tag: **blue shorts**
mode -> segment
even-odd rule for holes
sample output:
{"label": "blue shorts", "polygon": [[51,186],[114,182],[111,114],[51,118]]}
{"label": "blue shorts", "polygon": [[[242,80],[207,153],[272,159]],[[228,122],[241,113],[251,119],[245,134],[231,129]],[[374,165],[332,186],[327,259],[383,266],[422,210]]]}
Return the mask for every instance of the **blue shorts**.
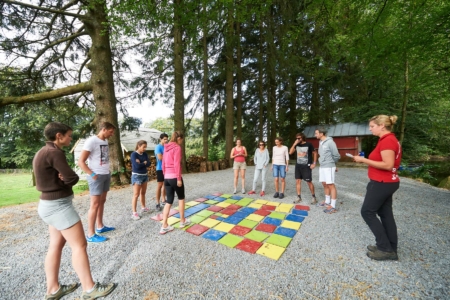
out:
{"label": "blue shorts", "polygon": [[286,165],[273,165],[273,177],[277,178],[278,177],[285,178],[286,176]]}
{"label": "blue shorts", "polygon": [[148,175],[146,174],[132,174],[131,179],[131,185],[137,184],[138,185],[142,185],[144,183],[148,182]]}

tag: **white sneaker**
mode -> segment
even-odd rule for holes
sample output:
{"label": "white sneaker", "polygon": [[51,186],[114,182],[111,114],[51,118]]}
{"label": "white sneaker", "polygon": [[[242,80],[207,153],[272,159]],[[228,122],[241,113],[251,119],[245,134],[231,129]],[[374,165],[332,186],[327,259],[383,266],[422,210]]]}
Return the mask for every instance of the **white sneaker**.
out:
{"label": "white sneaker", "polygon": [[146,213],[150,212],[150,209],[146,207],[143,207],[141,210],[142,213]]}
{"label": "white sneaker", "polygon": [[131,217],[133,220],[139,220],[140,218],[139,214],[136,212],[134,212]]}
{"label": "white sneaker", "polygon": [[189,218],[185,218],[185,222],[183,224],[181,221],[179,227],[180,229],[185,227],[191,224],[191,220]]}
{"label": "white sneaker", "polygon": [[170,226],[165,227],[167,228],[161,227],[161,228],[159,233],[161,234],[165,234],[169,232],[174,230],[174,227],[173,227],[169,225]]}
{"label": "white sneaker", "polygon": [[245,189],[242,189],[241,193],[242,192],[244,195],[245,193]]}
{"label": "white sneaker", "polygon": [[237,189],[235,187],[233,194],[236,194],[237,193]]}

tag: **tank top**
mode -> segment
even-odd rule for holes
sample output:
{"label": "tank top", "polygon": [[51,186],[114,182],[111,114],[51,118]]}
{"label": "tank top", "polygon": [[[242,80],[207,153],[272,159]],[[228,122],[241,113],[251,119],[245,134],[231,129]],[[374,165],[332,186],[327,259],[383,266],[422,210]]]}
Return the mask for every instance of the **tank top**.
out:
{"label": "tank top", "polygon": [[[236,148],[236,146],[233,151],[233,155],[243,155],[245,154],[244,149],[245,148],[241,147],[241,150],[238,151]],[[235,163],[236,162],[241,162],[239,163],[245,162],[245,157],[243,156],[238,156],[234,158]]]}

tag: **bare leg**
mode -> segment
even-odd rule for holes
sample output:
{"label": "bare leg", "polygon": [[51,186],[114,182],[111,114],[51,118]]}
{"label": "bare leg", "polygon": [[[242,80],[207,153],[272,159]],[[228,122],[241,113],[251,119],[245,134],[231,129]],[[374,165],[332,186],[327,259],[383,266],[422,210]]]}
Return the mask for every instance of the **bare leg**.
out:
{"label": "bare leg", "polygon": [[97,212],[96,223],[97,228],[103,228],[104,226],[103,222],[104,206],[106,201],[107,193],[108,192],[103,192],[105,193],[102,193],[99,204],[99,207]]}
{"label": "bare leg", "polygon": [[[163,223],[162,227],[165,228],[168,226],[168,221],[167,223],[169,213],[171,208],[172,204],[166,203],[165,207],[164,205],[163,214]],[[181,213],[180,214],[181,216]]]}
{"label": "bare leg", "polygon": [[84,230],[81,221],[80,221],[73,226],[65,230],[61,231],[61,233],[64,238],[68,243],[72,251],[72,264],[80,280],[82,287],[83,291],[91,289],[95,284],[92,278],[87,250],[87,243],[86,239],[84,235]]}
{"label": "bare leg", "polygon": [[281,178],[281,187],[283,188],[281,188],[283,195],[285,191],[285,178]]}
{"label": "bare leg", "polygon": [[179,199],[179,205],[180,221],[182,221],[184,224],[185,220],[186,222],[184,214],[185,212],[185,200],[183,199]]}
{"label": "bare leg", "polygon": [[238,180],[239,174],[239,170],[235,169],[237,170],[234,170],[234,189],[238,188],[237,187]]}
{"label": "bare leg", "polygon": [[324,192],[326,196],[329,195],[330,195],[330,191],[328,185],[324,182],[322,182],[323,188],[324,188]]}
{"label": "bare leg", "polygon": [[139,195],[141,188],[141,186],[137,184],[134,184],[133,187],[133,192],[132,205],[132,209],[133,213],[136,213],[137,209],[137,199]]}
{"label": "bare leg", "polygon": [[274,180],[275,187],[275,191],[278,192],[279,190],[279,183],[278,178],[277,176]]}
{"label": "bare leg", "polygon": [[97,217],[97,213],[99,208],[99,204],[101,200],[101,195],[94,195],[96,196],[91,196],[90,207],[88,213],[88,237],[92,237],[95,233],[95,222]]}
{"label": "bare leg", "polygon": [[165,199],[165,195],[164,182],[157,182],[156,196],[156,200],[157,204],[160,204],[161,193],[163,190],[163,200]]}
{"label": "bare leg", "polygon": [[297,195],[301,195],[301,179],[296,179],[296,187]]}
{"label": "bare leg", "polygon": [[328,189],[331,195],[331,199],[337,199],[337,191],[335,185],[336,184],[327,184]]}
{"label": "bare leg", "polygon": [[313,183],[311,182],[307,182],[307,183],[312,195],[315,195],[315,188]]}
{"label": "bare leg", "polygon": [[166,192],[164,184],[162,184],[162,190],[161,188],[162,194],[162,202],[164,202],[165,204],[166,198]]}
{"label": "bare leg", "polygon": [[144,182],[141,186],[140,195],[141,206],[142,208],[146,207],[146,201],[145,197],[146,197],[147,186],[148,182]]}
{"label": "bare leg", "polygon": [[54,227],[49,225],[50,242],[47,254],[45,260],[45,269],[47,284],[47,294],[55,293],[59,288],[59,273],[62,251],[66,241],[59,231]]}
{"label": "bare leg", "polygon": [[241,171],[241,179],[242,189],[245,189],[245,175],[246,171],[247,170],[243,169]]}

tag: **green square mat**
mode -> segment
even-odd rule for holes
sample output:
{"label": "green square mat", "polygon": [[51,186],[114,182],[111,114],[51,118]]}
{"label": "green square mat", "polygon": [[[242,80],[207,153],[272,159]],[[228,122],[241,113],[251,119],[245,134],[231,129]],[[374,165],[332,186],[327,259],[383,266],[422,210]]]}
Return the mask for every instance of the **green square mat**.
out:
{"label": "green square mat", "polygon": [[197,214],[190,217],[191,222],[197,224],[201,222],[207,218],[207,216],[204,216]]}
{"label": "green square mat", "polygon": [[218,242],[222,244],[231,248],[233,248],[243,240],[243,238],[231,234],[227,234],[221,238]]}
{"label": "green square mat", "polygon": [[286,216],[285,214],[277,212],[272,212],[269,216],[269,217],[277,219],[284,220]]}
{"label": "green square mat", "polygon": [[217,201],[212,200],[208,200],[203,203],[211,204],[215,204],[219,202]]}
{"label": "green square mat", "polygon": [[246,200],[242,199],[237,202],[235,204],[242,206],[247,206],[254,200]]}
{"label": "green square mat", "polygon": [[237,200],[229,199],[222,202],[234,204],[239,201]]}
{"label": "green square mat", "polygon": [[266,239],[269,235],[265,233],[259,231],[253,230],[251,231],[244,236],[249,239],[254,241],[261,242]]}
{"label": "green square mat", "polygon": [[213,211],[203,210],[201,211],[195,215],[198,216],[208,217],[214,214],[214,212]]}
{"label": "green square mat", "polygon": [[242,221],[238,223],[238,225],[249,228],[254,228],[258,223],[258,222],[246,219],[242,220]]}
{"label": "green square mat", "polygon": [[288,246],[292,239],[292,238],[287,237],[276,234],[272,234],[265,242],[285,248]]}
{"label": "green square mat", "polygon": [[225,198],[229,198],[233,196],[230,194],[223,194],[220,196],[219,197]]}

